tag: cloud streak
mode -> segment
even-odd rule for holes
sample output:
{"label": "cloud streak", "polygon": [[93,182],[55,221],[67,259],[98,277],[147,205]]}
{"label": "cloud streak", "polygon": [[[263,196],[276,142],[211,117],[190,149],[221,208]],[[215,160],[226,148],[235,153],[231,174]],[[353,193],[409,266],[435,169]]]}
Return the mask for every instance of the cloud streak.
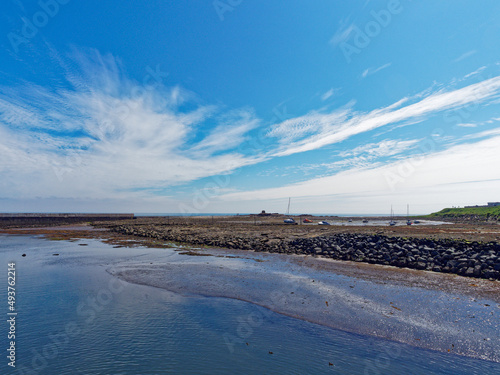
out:
{"label": "cloud streak", "polygon": [[362,78],[366,78],[368,76],[375,74],[380,71],[389,67],[393,64],[391,63],[387,63],[377,68],[373,68],[371,67],[363,71],[362,76]]}
{"label": "cloud streak", "polygon": [[[244,109],[223,114],[217,107],[198,105],[191,100],[189,111],[182,108],[182,104],[189,102],[193,95],[179,87],[145,86],[127,79],[123,74],[118,61],[112,57],[95,53],[78,57],[78,69],[66,73],[67,87],[56,90],[46,89],[35,84],[26,83],[15,88],[2,88],[0,99],[0,168],[2,197],[15,198],[39,197],[114,198],[135,195],[143,188],[162,188],[210,176],[228,173],[242,166],[255,163],[255,158],[231,151],[245,139],[245,135],[259,124],[253,113]],[[208,119],[218,125],[205,137],[201,130]]]}
{"label": "cloud streak", "polygon": [[324,101],[328,99],[334,95],[338,90],[338,89],[331,88],[331,89],[327,91],[323,94],[321,96],[321,100]]}
{"label": "cloud streak", "polygon": [[433,202],[441,200],[441,204],[448,202],[455,193],[464,193],[472,203],[480,196],[485,197],[497,190],[500,179],[500,171],[492,166],[500,164],[500,155],[497,150],[500,143],[500,137],[497,129],[496,136],[481,141],[453,146],[446,150],[429,154],[419,155],[385,164],[354,168],[330,176],[317,178],[281,187],[228,194],[221,196],[222,201],[249,200],[278,200],[284,197],[305,198],[315,201],[315,197],[323,197],[323,208],[327,201],[337,201],[357,199],[361,197],[373,206],[380,200],[395,201],[401,204],[418,195],[421,205],[427,204],[421,199],[426,199],[433,194]]}
{"label": "cloud streak", "polygon": [[351,23],[343,22],[339,28],[330,40],[330,43],[335,46],[336,46],[348,40],[350,37],[355,28],[355,24]]}
{"label": "cloud streak", "polygon": [[285,156],[318,149],[328,145],[341,142],[355,135],[363,133],[388,125],[402,122],[419,120],[438,112],[461,107],[473,103],[479,103],[497,98],[500,91],[500,75],[453,91],[440,91],[432,94],[412,104],[404,105],[409,99],[405,98],[387,107],[374,110],[367,113],[356,113],[349,109],[339,110],[327,113],[312,112],[306,115],[283,122],[274,126],[269,135],[273,137],[277,137],[282,145],[274,154],[274,156]]}
{"label": "cloud streak", "polygon": [[459,62],[477,53],[477,51],[475,50],[471,50],[466,52],[454,60],[452,61],[455,63]]}

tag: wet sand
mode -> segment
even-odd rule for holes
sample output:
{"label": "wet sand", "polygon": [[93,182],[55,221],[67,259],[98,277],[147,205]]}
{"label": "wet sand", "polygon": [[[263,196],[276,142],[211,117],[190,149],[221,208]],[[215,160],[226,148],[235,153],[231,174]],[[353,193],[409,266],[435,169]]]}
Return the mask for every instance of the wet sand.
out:
{"label": "wet sand", "polygon": [[110,273],[129,282],[157,287],[179,293],[239,299],[265,307],[276,312],[333,328],[366,335],[371,335],[430,349],[500,362],[500,283],[495,281],[478,280],[457,276],[383,266],[337,261],[298,255],[265,254],[234,250],[199,250],[195,251],[209,256],[193,256],[178,254],[162,261],[154,260],[139,263],[135,262],[117,264]]}

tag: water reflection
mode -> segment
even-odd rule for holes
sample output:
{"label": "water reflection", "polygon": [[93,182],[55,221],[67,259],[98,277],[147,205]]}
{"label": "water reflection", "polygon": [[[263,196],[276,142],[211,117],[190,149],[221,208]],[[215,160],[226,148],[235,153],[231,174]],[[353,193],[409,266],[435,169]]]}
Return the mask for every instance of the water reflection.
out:
{"label": "water reflection", "polygon": [[[338,331],[271,312],[267,309],[245,302],[223,298],[184,296],[156,288],[119,282],[105,271],[111,261],[137,261],[151,256],[162,260],[171,255],[170,250],[140,249],[113,249],[96,241],[86,241],[90,246],[80,247],[75,243],[47,241],[31,237],[2,237],[0,239],[2,264],[14,260],[17,264],[18,276],[19,310],[18,363],[17,372],[29,374],[229,374],[238,373],[315,374],[327,372],[349,374],[492,374],[500,370],[499,364],[428,351],[388,341]],[[6,293],[2,288],[1,300],[6,301]],[[23,252],[27,254],[26,259],[19,256]]]}

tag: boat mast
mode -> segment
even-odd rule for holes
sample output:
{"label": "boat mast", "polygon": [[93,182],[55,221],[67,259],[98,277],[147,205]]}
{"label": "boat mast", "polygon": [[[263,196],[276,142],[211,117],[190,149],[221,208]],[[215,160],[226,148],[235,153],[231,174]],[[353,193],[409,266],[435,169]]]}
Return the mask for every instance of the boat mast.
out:
{"label": "boat mast", "polygon": [[289,216],[290,206],[290,202],[291,198],[289,197],[288,207],[287,210],[286,215]]}

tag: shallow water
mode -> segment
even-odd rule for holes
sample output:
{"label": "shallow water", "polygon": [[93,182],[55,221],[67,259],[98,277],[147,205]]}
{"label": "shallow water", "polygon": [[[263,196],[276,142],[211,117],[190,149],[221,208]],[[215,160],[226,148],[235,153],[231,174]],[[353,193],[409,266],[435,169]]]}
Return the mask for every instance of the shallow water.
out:
{"label": "shallow water", "polygon": [[[161,289],[124,282],[110,275],[114,263],[132,264],[185,257],[169,249],[116,248],[93,240],[70,242],[56,242],[34,237],[16,236],[0,236],[0,259],[7,274],[7,263],[15,260],[17,281],[16,372],[9,368],[5,356],[0,365],[1,373],[52,374],[231,374],[235,373],[298,374],[338,373],[345,374],[500,374],[500,364],[422,349],[385,340],[340,331],[278,314],[257,305],[233,299],[178,294]],[[7,347],[7,327],[4,323],[1,343]],[[7,311],[5,288],[1,288],[0,300]]]}
{"label": "shallow water", "polygon": [[280,313],[333,328],[355,333],[390,339],[415,346],[500,362],[500,327],[498,317],[500,305],[498,298],[499,286],[497,282],[469,279],[451,275],[348,262],[342,262],[307,256],[285,255],[232,250],[200,249],[199,254],[210,254],[214,256],[188,256],[172,254],[166,259],[156,258],[144,258],[117,263],[111,273],[125,280],[140,284],[154,286],[176,292],[238,299],[254,303]]}

